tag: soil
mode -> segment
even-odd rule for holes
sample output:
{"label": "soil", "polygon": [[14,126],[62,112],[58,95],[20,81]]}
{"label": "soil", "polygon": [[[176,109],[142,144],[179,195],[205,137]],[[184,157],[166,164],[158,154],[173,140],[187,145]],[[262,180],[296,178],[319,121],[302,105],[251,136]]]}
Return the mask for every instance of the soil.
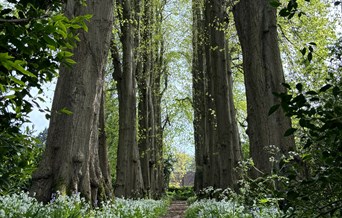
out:
{"label": "soil", "polygon": [[169,207],[168,212],[165,216],[161,217],[164,218],[184,218],[185,216],[185,210],[186,210],[188,206],[186,201],[172,201],[172,202]]}

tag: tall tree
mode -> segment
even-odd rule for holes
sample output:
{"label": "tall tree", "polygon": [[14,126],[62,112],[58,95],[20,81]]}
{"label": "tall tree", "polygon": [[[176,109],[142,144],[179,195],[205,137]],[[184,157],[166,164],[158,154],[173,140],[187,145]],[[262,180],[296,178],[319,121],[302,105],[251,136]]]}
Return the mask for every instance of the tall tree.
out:
{"label": "tall tree", "polygon": [[138,108],[139,128],[138,130],[139,134],[139,138],[138,142],[140,155],[142,173],[144,184],[144,190],[145,194],[151,196],[152,189],[153,169],[152,170],[153,162],[153,152],[155,148],[155,140],[154,111],[152,87],[153,67],[153,51],[152,45],[153,25],[153,7],[152,0],[145,0],[142,9],[143,13],[140,27],[141,39],[139,47],[141,51],[139,57],[137,75],[139,98]]}
{"label": "tall tree", "polygon": [[206,95],[206,77],[204,69],[204,49],[203,42],[204,44],[203,25],[203,1],[199,0],[193,0],[192,3],[193,23],[192,30],[192,41],[193,53],[192,62],[193,96],[194,122],[195,154],[196,169],[194,186],[196,191],[198,191],[210,185],[207,180],[211,177],[209,176],[208,161],[208,155],[207,136],[208,132],[206,131],[207,127],[207,121],[206,117],[208,116],[207,112]]}
{"label": "tall tree", "polygon": [[[228,20],[226,9],[226,3],[215,0],[205,1],[203,7],[199,0],[193,4],[194,23],[193,40],[194,49],[193,62],[195,117],[196,152],[196,165],[199,170],[196,174],[196,188],[200,189],[208,185],[222,188],[233,187],[237,180],[237,176],[234,169],[241,158],[241,150],[234,106],[233,102],[232,81],[230,66],[230,59],[228,51],[228,44],[225,31]],[[203,182],[200,178],[201,173],[203,176]],[[204,93],[206,100],[202,99]],[[204,140],[200,138],[204,136]],[[204,26],[201,26],[202,21]],[[207,173],[203,174],[206,170]]]}
{"label": "tall tree", "polygon": [[60,69],[60,75],[57,84],[52,107],[49,131],[45,153],[37,171],[33,174],[31,192],[36,194],[37,199],[45,202],[49,201],[52,193],[59,191],[63,194],[68,194],[79,192],[87,199],[95,203],[99,200],[103,200],[110,195],[111,186],[108,171],[106,152],[103,152],[103,145],[99,146],[100,108],[102,95],[103,77],[110,41],[113,17],[113,0],[107,0],[99,2],[92,0],[86,0],[86,6],[82,6],[81,1],[67,0],[65,11],[66,16],[70,18],[81,15],[89,14],[93,15],[87,32],[79,31],[80,42],[73,52],[76,63],[70,67],[62,65]]}
{"label": "tall tree", "polygon": [[116,178],[115,191],[115,195],[122,197],[138,197],[142,195],[143,189],[143,180],[141,170],[140,159],[137,141],[136,110],[136,70],[137,66],[135,58],[136,48],[136,34],[137,34],[135,25],[137,21],[135,13],[139,10],[137,2],[130,0],[119,0],[115,3],[118,9],[117,13],[120,19],[121,25],[120,39],[122,46],[122,62],[121,60],[118,47],[115,43],[112,44],[111,49],[113,57],[114,73],[114,77],[117,82],[117,86],[119,99],[119,136]]}
{"label": "tall tree", "polygon": [[139,120],[139,148],[145,192],[148,196],[155,198],[160,197],[163,190],[163,167],[162,152],[163,148],[161,116],[161,102],[162,92],[160,84],[164,66],[163,55],[164,51],[163,46],[163,38],[161,35],[161,28],[163,8],[165,4],[160,1],[152,1],[146,0],[143,5],[140,29],[141,39],[139,42],[139,51],[137,72],[137,76],[139,96],[138,114]]}
{"label": "tall tree", "polygon": [[[248,128],[247,133],[249,137],[250,145],[250,153],[256,167],[261,171],[265,173],[270,173],[273,167],[273,162],[269,161],[271,154],[265,150],[269,145],[274,145],[280,148],[281,153],[287,153],[294,145],[294,140],[292,136],[288,137],[284,137],[284,133],[292,126],[290,120],[280,109],[268,117],[268,114],[271,107],[279,104],[279,100],[272,93],[281,93],[285,91],[281,84],[284,83],[284,76],[278,44],[277,33],[276,8],[272,7],[268,0],[242,0],[236,4],[233,11],[237,30],[243,54],[243,65],[247,98]],[[254,176],[260,175],[257,171],[253,171]]]}

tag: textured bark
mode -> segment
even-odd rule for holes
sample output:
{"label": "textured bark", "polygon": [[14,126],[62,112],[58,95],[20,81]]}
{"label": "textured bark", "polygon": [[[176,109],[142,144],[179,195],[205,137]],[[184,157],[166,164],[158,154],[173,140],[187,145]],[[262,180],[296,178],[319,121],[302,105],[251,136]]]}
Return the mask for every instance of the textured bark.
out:
{"label": "textured bark", "polygon": [[[283,137],[286,130],[291,127],[290,119],[286,117],[280,109],[269,117],[268,112],[272,106],[279,103],[279,100],[271,93],[275,92],[279,93],[285,91],[281,84],[284,82],[284,77],[278,44],[277,36],[276,15],[276,9],[270,6],[268,0],[241,0],[234,8],[234,17],[239,38],[243,53],[243,66],[244,70],[247,100],[248,126],[247,132],[250,142],[250,152],[256,167],[261,171],[265,173],[270,173],[273,167],[269,160],[270,154],[264,149],[270,145],[274,145],[280,148],[281,153],[286,153],[295,146],[293,137]],[[253,176],[261,175],[254,170]]]}
{"label": "textured bark", "polygon": [[[131,21],[134,19],[134,2],[130,0],[126,0],[122,1],[118,1],[118,3],[122,9],[122,19],[125,21],[121,27],[121,39],[123,56],[122,57],[122,71],[120,70],[121,66],[116,66],[114,77],[117,81],[119,100],[119,136],[117,164],[117,172],[115,188],[115,195],[121,197],[138,197],[142,196],[143,188],[143,181],[141,171],[139,152],[137,144],[136,115],[136,98],[135,63],[134,56],[135,50],[134,27]],[[116,62],[118,59],[117,49],[112,49],[116,57],[114,58]]]}
{"label": "textured bark", "polygon": [[145,48],[140,52],[141,57],[138,57],[138,60],[141,60],[142,69],[137,74],[139,97],[138,113],[139,123],[139,141],[138,141],[140,156],[142,173],[144,184],[144,189],[145,195],[151,197],[151,181],[153,176],[151,171],[152,153],[154,149],[154,136],[155,132],[154,121],[154,111],[152,99],[151,81],[152,73],[152,37],[151,14],[152,12],[151,1],[147,0],[144,3],[142,22],[142,28],[141,32],[142,38],[139,46]]}
{"label": "textured bark", "polygon": [[109,165],[108,154],[107,139],[105,129],[105,106],[104,108],[105,102],[105,93],[103,89],[101,99],[101,104],[99,118],[99,149],[99,158],[101,171],[104,179],[104,189],[105,193],[107,196],[111,196],[112,192],[112,181],[110,169]]}
{"label": "textured bark", "polygon": [[194,123],[195,155],[196,169],[194,187],[195,191],[199,191],[204,188],[210,184],[205,179],[210,177],[209,176],[206,162],[205,157],[208,153],[207,145],[206,141],[207,137],[206,133],[207,125],[206,116],[207,118],[206,101],[206,81],[204,67],[204,49],[203,45],[204,41],[203,28],[203,10],[202,5],[204,3],[200,0],[193,0],[192,5],[193,18],[192,41],[193,51],[192,66],[193,88]]}
{"label": "textured bark", "polygon": [[195,185],[196,191],[210,185],[217,188],[225,188],[229,187],[233,188],[237,180],[237,176],[234,169],[241,158],[241,151],[232,92],[232,79],[231,75],[227,41],[225,37],[225,33],[227,18],[225,12],[226,8],[222,1],[216,0],[209,1],[194,1],[193,6],[194,25],[193,36],[193,78],[194,102],[195,118],[194,122],[196,155],[196,179]]}
{"label": "textured bark", "polygon": [[[81,6],[79,2],[71,0],[67,1],[65,13],[69,18],[87,14],[94,14],[88,25],[88,32],[82,31],[79,32],[80,41],[77,46],[73,51],[74,55],[73,58],[77,63],[71,67],[61,67],[60,74],[57,84],[51,112],[51,117],[46,149],[41,162],[37,170],[32,177],[32,182],[31,193],[36,193],[36,198],[41,201],[47,202],[51,199],[51,194],[58,190],[63,194],[69,194],[79,192],[87,199],[95,203],[100,200],[110,197],[110,180],[108,177],[108,167],[104,144],[99,144],[99,121],[101,100],[103,83],[103,74],[108,52],[113,19],[112,14],[113,4],[113,0],[106,0],[99,2],[91,0],[87,0],[87,6]],[[65,108],[73,113],[68,115],[60,111]]]}
{"label": "textured bark", "polygon": [[[164,64],[164,42],[162,38],[156,45],[155,55],[156,54],[154,69],[153,87],[152,87],[154,111],[154,120],[153,120],[155,128],[154,131],[154,165],[153,170],[154,170],[153,174],[154,178],[152,181],[153,187],[153,193],[152,198],[159,199],[165,191],[166,189],[163,184],[164,180],[163,152],[163,130],[161,116],[161,102],[163,94],[161,90],[161,74],[165,73]],[[162,29],[159,29],[159,32],[157,31],[160,35]],[[163,21],[161,16],[159,22]]]}
{"label": "textured bark", "polygon": [[161,120],[161,97],[162,97],[160,85],[161,75],[163,72],[162,68],[163,64],[163,41],[154,37],[157,34],[161,34],[162,8],[157,9],[156,1],[147,0],[142,7],[142,13],[140,31],[141,39],[139,42],[139,47],[138,66],[141,66],[141,70],[137,70],[137,76],[139,96],[138,114],[139,120],[139,146],[140,158],[142,169],[142,174],[144,182],[144,189],[145,195],[151,198],[160,198],[163,191],[163,158],[162,154],[163,146]]}

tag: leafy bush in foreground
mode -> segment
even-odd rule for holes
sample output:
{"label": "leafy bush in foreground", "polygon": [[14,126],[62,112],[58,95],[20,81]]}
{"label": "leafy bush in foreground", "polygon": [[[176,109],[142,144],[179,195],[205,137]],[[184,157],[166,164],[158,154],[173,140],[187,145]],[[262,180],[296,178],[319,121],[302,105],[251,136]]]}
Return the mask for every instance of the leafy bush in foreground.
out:
{"label": "leafy bush in foreground", "polygon": [[156,218],[163,214],[167,211],[168,202],[164,200],[159,201],[147,199],[136,200],[124,199],[120,199],[118,198],[113,201],[106,202],[99,208],[91,209],[91,207],[79,194],[71,196],[67,196],[55,195],[49,204],[45,205],[38,202],[35,198],[29,197],[27,193],[21,192],[23,193],[1,196],[0,197],[0,218],[4,217],[8,218],[15,217],[55,218],[64,218],[68,217],[79,218],[88,218],[97,217],[114,218],[118,217],[123,218]]}
{"label": "leafy bush in foreground", "polygon": [[193,188],[194,187],[169,187],[167,191],[167,195],[171,197],[175,200],[186,200],[191,197],[195,196],[195,194]]}
{"label": "leafy bush in foreground", "polygon": [[31,136],[32,134],[28,129],[26,132],[20,133],[12,133],[4,131],[0,133],[0,195],[3,195],[12,193],[27,189],[29,185],[32,173],[35,170],[41,155],[43,149],[42,146],[36,146],[39,142],[36,138]]}
{"label": "leafy bush in foreground", "polygon": [[225,200],[217,201],[213,199],[203,199],[196,202],[189,206],[189,208],[187,209],[185,217],[188,218],[201,218],[201,217],[205,218],[209,217],[216,218],[220,217],[221,218],[252,218],[265,217],[272,218],[283,217],[284,214],[275,206],[269,206],[248,208],[236,202],[237,201]]}

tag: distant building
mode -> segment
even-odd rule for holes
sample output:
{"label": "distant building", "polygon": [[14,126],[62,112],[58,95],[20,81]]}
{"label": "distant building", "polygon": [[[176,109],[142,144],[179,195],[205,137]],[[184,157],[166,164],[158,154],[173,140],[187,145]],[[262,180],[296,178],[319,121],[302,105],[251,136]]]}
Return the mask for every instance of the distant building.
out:
{"label": "distant building", "polygon": [[181,184],[182,187],[187,186],[194,186],[194,184],[195,172],[188,172],[183,176]]}
{"label": "distant building", "polygon": [[169,184],[170,186],[174,186],[178,187],[178,186],[182,187],[187,186],[193,186],[194,184],[194,182],[195,172],[189,171],[190,172],[186,172],[183,176],[182,173],[177,172],[173,172],[170,178],[170,182]]}

